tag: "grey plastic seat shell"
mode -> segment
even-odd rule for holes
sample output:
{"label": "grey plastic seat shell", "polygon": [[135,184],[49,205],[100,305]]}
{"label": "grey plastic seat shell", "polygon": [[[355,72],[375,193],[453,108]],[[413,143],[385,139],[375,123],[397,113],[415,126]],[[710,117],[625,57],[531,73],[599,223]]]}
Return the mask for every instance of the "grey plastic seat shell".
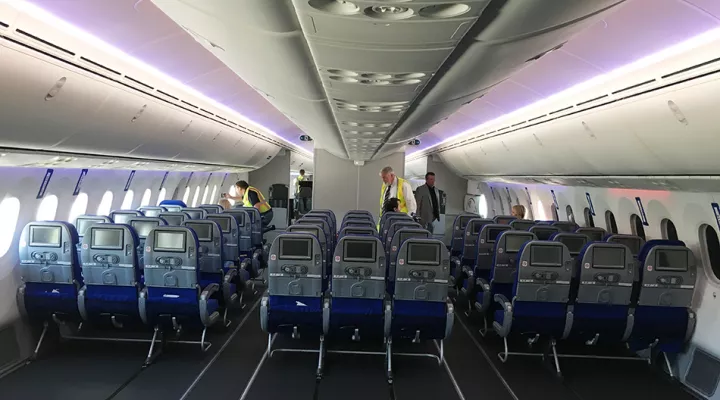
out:
{"label": "grey plastic seat shell", "polygon": [[[192,219],[204,219],[206,218],[208,213],[206,209],[197,207],[186,207],[182,209],[182,212],[186,212],[191,218]],[[198,213],[200,217],[196,218],[194,214]]]}
{"label": "grey plastic seat shell", "polygon": [[[658,306],[691,308],[697,274],[695,258],[691,250],[686,247],[659,245],[652,248],[647,254],[643,268],[642,285],[638,302],[639,306]],[[666,252],[680,252],[685,254],[686,264],[672,264],[668,270],[663,264],[669,262]],[[661,261],[661,256],[667,259]]]}
{"label": "grey plastic seat shell", "polygon": [[578,227],[576,223],[569,221],[555,221],[550,225],[558,228],[563,232],[570,233],[574,233],[577,229]]}
{"label": "grey plastic seat shell", "polygon": [[[341,238],[335,249],[332,267],[332,298],[352,298],[383,299],[385,295],[386,259],[382,243],[378,238],[370,237],[348,236]],[[347,244],[360,243],[373,243],[375,247],[374,255],[368,255],[368,261],[361,261],[347,260],[344,251]]]}
{"label": "grey plastic seat shell", "polygon": [[[77,255],[77,249],[73,239],[73,234],[67,226],[58,222],[49,221],[47,222],[32,222],[27,224],[22,231],[20,242],[26,245],[19,247],[19,257],[22,282],[45,283],[77,284],[81,277],[75,277],[72,262]],[[31,233],[35,227],[60,229],[59,246],[46,246],[38,244],[33,244]]]}
{"label": "grey plastic seat shell", "polygon": [[[595,242],[587,246],[582,259],[579,263],[579,284],[576,303],[597,304],[630,305],[632,286],[636,274],[633,257],[629,248],[625,245],[610,243]],[[595,252],[602,249],[613,249],[624,252],[624,261],[623,268],[605,268],[596,262]]]}
{"label": "grey plastic seat shell", "polygon": [[146,237],[146,235],[141,235],[137,230],[135,224],[142,222],[150,222],[157,223],[157,226],[164,226],[168,225],[166,221],[159,217],[151,217],[144,216],[140,217],[134,217],[128,220],[126,224],[134,228],[136,232],[141,240],[141,243]]}
{"label": "grey plastic seat shell", "polygon": [[239,253],[248,251],[254,247],[253,240],[252,224],[251,219],[252,218],[250,214],[242,209],[230,209],[228,210],[224,210],[220,215],[225,215],[233,217],[235,219],[238,232],[237,241]]}
{"label": "grey plastic seat shell", "polygon": [[493,219],[494,222],[498,224],[507,225],[511,222],[517,219],[516,217],[509,215],[496,215]]}
{"label": "grey plastic seat shell", "polygon": [[[149,234],[146,240],[146,259],[144,277],[146,287],[196,288],[199,284],[197,277],[197,270],[199,266],[199,256],[197,246],[197,237],[194,231],[186,227],[176,226],[166,226],[153,229]],[[162,232],[184,234],[186,238],[185,242],[184,251],[169,251],[155,249],[156,234]]]}
{"label": "grey plastic seat shell", "polygon": [[397,222],[390,226],[385,237],[380,239],[383,241],[385,247],[386,253],[389,253],[390,245],[395,234],[398,230],[407,228],[418,229],[424,229],[419,223],[413,222],[399,221],[401,222]]}
{"label": "grey plastic seat shell", "polygon": [[[128,224],[99,224],[90,227],[82,242],[81,259],[81,266],[85,285],[136,286],[140,283],[136,281],[136,270],[138,266],[134,262],[137,258],[137,248],[140,242],[135,240],[135,236]],[[97,232],[121,232],[122,249],[104,249],[93,246],[93,235]]]}
{"label": "grey plastic seat shell", "polygon": [[87,221],[94,221],[88,223],[87,229],[91,224],[98,223],[112,223],[112,220],[107,216],[85,214],[77,217],[74,219],[73,224],[76,228],[79,237],[82,238],[84,235],[84,231],[81,231],[78,226],[79,225],[78,221],[86,220]]}
{"label": "grey plastic seat shell", "polygon": [[166,207],[162,206],[142,206],[137,209],[140,211],[146,216],[149,217],[158,217],[160,213],[168,211]]}
{"label": "grey plastic seat shell", "polygon": [[[203,272],[214,273],[223,273],[222,232],[219,224],[213,221],[205,220],[186,220],[182,226],[193,229],[198,237],[199,245],[198,253],[199,255],[199,270]],[[200,238],[195,227],[202,227],[209,227],[212,239],[208,240]]]}
{"label": "grey plastic seat shell", "polygon": [[395,270],[399,251],[402,243],[401,241],[401,237],[406,237],[406,241],[409,237],[418,238],[430,238],[430,234],[427,230],[420,228],[413,228],[405,227],[396,231],[387,249],[389,270],[388,275],[392,280],[395,275]]}
{"label": "grey plastic seat shell", "polygon": [[366,235],[373,236],[377,237],[377,231],[375,227],[368,228],[366,227],[343,227],[340,231],[338,237],[341,238],[345,236],[352,235]]}
{"label": "grey plastic seat shell", "polygon": [[[395,282],[394,299],[399,300],[411,300],[441,302],[446,302],[448,295],[448,283],[450,271],[450,256],[445,245],[440,240],[427,238],[411,238],[404,241],[401,245],[398,254],[394,277]],[[437,263],[412,263],[412,248],[420,245],[436,247],[439,254]]]}
{"label": "grey plastic seat shell", "polygon": [[[222,246],[223,256],[224,260],[236,263],[239,256],[238,250],[239,240],[239,230],[237,220],[232,215],[224,214],[207,214],[207,220],[210,221],[214,220],[220,225],[217,221],[218,220],[226,219],[226,223],[229,228],[228,230],[223,230]],[[249,237],[248,235],[247,241],[249,246]]]}
{"label": "grey plastic seat shell", "polygon": [[198,208],[201,208],[206,210],[208,215],[209,214],[218,214],[222,212],[223,211],[223,207],[219,205],[213,204],[203,204],[198,206]]}
{"label": "grey plastic seat shell", "polygon": [[456,217],[453,223],[451,245],[451,250],[452,254],[457,254],[461,253],[463,249],[464,241],[465,228],[467,224],[471,219],[480,217],[476,214],[464,213]]}
{"label": "grey plastic seat shell", "polygon": [[333,233],[331,225],[325,219],[319,218],[312,218],[307,216],[307,215],[296,221],[295,225],[316,225],[321,227],[327,238],[330,238],[329,242],[333,244]]}
{"label": "grey plastic seat shell", "polygon": [[[109,217],[116,223],[127,223],[121,219],[128,219],[133,217],[140,216],[144,216],[143,212],[136,210],[114,210],[110,212]],[[117,217],[122,216],[122,218]],[[117,220],[120,219],[120,221]]]}
{"label": "grey plastic seat shell", "polygon": [[515,230],[519,230],[528,231],[532,226],[536,225],[535,221],[531,220],[519,219],[517,219],[512,221],[508,224]]}
{"label": "grey plastic seat shell", "polygon": [[536,235],[539,240],[549,240],[552,235],[562,232],[560,228],[549,225],[535,225],[528,230],[528,231]]}
{"label": "grey plastic seat shell", "polygon": [[[165,219],[169,226],[181,226],[184,221],[190,219],[190,217],[187,213],[181,212],[164,212],[159,215],[159,217]],[[177,218],[181,218],[181,221],[176,223]]]}
{"label": "grey plastic seat shell", "polygon": [[307,224],[299,225],[295,224],[297,225],[292,225],[287,228],[285,232],[292,233],[307,233],[317,237],[320,244],[323,263],[326,268],[328,267],[328,257],[330,256],[327,238],[324,231],[322,227],[318,225],[313,225]]}
{"label": "grey plastic seat shell", "polygon": [[392,225],[396,223],[405,222],[411,223],[415,221],[409,216],[404,214],[403,215],[393,216],[387,218],[383,224],[379,235],[381,240],[386,240],[389,231]]}
{"label": "grey plastic seat shell", "polygon": [[645,240],[638,236],[634,235],[614,234],[608,237],[607,237],[605,241],[611,243],[617,243],[627,245],[634,257],[637,257],[641,249],[645,242]]}
{"label": "grey plastic seat shell", "polygon": [[520,254],[516,251],[512,251],[508,250],[508,239],[513,238],[525,238],[524,243],[531,241],[538,240],[536,236],[530,232],[508,230],[500,234],[496,242],[495,251],[495,261],[492,281],[500,283],[513,283],[516,277],[516,273],[517,265],[516,261]]}
{"label": "grey plastic seat shell", "polygon": [[581,227],[576,229],[575,233],[585,234],[591,241],[602,241],[604,237],[605,237],[607,233],[605,229],[598,227]]}
{"label": "grey plastic seat shell", "polygon": [[[323,278],[326,274],[322,263],[323,256],[319,240],[311,233],[282,233],[275,238],[270,248],[268,267],[268,295],[275,296],[285,296],[318,297],[323,295]],[[284,240],[303,239],[307,241],[310,247],[310,259],[305,260],[284,257],[280,251]]]}

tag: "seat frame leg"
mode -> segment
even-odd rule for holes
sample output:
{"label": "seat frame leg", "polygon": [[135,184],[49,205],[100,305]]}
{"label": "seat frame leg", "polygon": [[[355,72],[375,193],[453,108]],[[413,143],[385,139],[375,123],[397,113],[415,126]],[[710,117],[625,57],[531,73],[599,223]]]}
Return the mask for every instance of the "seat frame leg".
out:
{"label": "seat frame leg", "polygon": [[318,380],[322,378],[324,370],[324,361],[326,350],[325,338],[324,335],[321,335],[319,340],[320,340],[318,355],[318,361],[316,373],[316,377]]}
{"label": "seat frame leg", "polygon": [[206,347],[206,338],[208,327],[204,327],[201,338],[200,343],[200,347],[202,352],[206,352],[211,346],[212,344],[208,342]]}
{"label": "seat frame leg", "polygon": [[386,376],[389,384],[393,383],[392,357],[392,337],[387,338],[385,345],[386,349],[385,361],[386,365]]}
{"label": "seat frame leg", "polygon": [[553,358],[556,376],[559,378],[562,378],[562,372],[560,368],[558,355],[556,346],[557,342],[553,337],[550,342],[550,346]]}
{"label": "seat frame leg", "polygon": [[504,350],[500,353],[498,353],[498,358],[502,361],[500,362],[506,363],[509,356],[509,350],[507,337],[503,337]]}
{"label": "seat frame leg", "polygon": [[155,326],[153,335],[151,340],[151,344],[143,366],[143,368],[148,366],[161,354],[162,350],[162,345],[157,352],[154,351],[156,343],[162,343],[157,340],[159,335],[161,335],[160,331],[159,326]]}
{"label": "seat frame leg", "polygon": [[47,332],[49,328],[49,324],[48,321],[44,321],[43,324],[43,329],[40,336],[33,353],[31,357],[30,356],[30,361],[34,361],[38,358],[39,352],[46,336]]}
{"label": "seat frame leg", "polygon": [[444,339],[440,340],[440,346],[439,355],[438,364],[441,365],[444,363]]}
{"label": "seat frame leg", "polygon": [[482,337],[486,337],[486,336],[488,333],[489,329],[486,316],[484,315],[482,315],[483,321],[483,328],[479,329],[479,332]]}

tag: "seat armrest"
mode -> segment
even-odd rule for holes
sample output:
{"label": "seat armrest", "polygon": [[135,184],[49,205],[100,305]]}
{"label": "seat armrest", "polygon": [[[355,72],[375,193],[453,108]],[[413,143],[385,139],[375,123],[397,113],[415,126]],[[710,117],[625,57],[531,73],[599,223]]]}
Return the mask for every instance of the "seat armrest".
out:
{"label": "seat armrest", "polygon": [[476,309],[483,314],[486,313],[490,306],[492,299],[492,294],[490,285],[485,279],[481,278],[476,278],[475,285],[477,290],[479,294],[483,294],[482,295],[483,300],[481,305],[477,301],[475,304]]}
{"label": "seat armrest", "polygon": [[83,286],[78,292],[77,296],[77,300],[78,310],[81,316],[84,321],[88,321],[89,320],[87,312],[85,295],[87,290],[87,286]]}
{"label": "seat armrest", "polygon": [[147,310],[147,299],[148,297],[147,288],[143,288],[139,293],[138,298],[138,302],[139,314],[144,324],[148,325]]}
{"label": "seat armrest", "polygon": [[234,289],[232,291],[232,285],[238,275],[238,271],[234,269],[228,271],[223,277],[222,293],[225,301],[226,307],[228,307],[237,301],[239,297]]}
{"label": "seat armrest", "polygon": [[269,297],[267,294],[262,297],[260,305],[260,324],[261,328],[264,332],[268,333],[268,323],[269,301]]}
{"label": "seat armrest", "polygon": [[696,317],[696,313],[690,309],[687,310],[688,314],[688,325],[686,330],[686,334],[684,340],[685,343],[689,341],[691,338],[695,330],[697,318]]}
{"label": "seat armrest", "polygon": [[507,298],[507,297],[501,294],[496,294],[494,297],[494,301],[500,305],[502,309],[504,314],[502,324],[497,321],[493,321],[493,326],[496,331],[500,337],[507,337],[509,334],[511,329],[513,316],[513,306],[511,302]]}
{"label": "seat armrest", "polygon": [[216,283],[213,283],[206,286],[201,293],[199,297],[199,310],[200,318],[203,323],[203,325],[207,326],[212,325],[211,314],[208,310],[208,302],[212,296],[220,290],[220,286]]}
{"label": "seat armrest", "polygon": [[444,339],[448,338],[452,332],[453,327],[454,323],[455,307],[451,300],[447,298],[446,305],[446,326]]}
{"label": "seat armrest", "polygon": [[392,331],[391,332],[392,326],[392,300],[384,300],[384,338],[390,338]]}
{"label": "seat armrest", "polygon": [[568,338],[572,330],[573,325],[574,321],[574,305],[568,305],[566,311],[566,318],[564,331],[562,336],[561,339],[565,339]]}
{"label": "seat armrest", "polygon": [[329,298],[324,298],[323,301],[323,308],[322,312],[323,324],[323,334],[326,335],[329,333],[330,318],[331,308],[331,302]]}

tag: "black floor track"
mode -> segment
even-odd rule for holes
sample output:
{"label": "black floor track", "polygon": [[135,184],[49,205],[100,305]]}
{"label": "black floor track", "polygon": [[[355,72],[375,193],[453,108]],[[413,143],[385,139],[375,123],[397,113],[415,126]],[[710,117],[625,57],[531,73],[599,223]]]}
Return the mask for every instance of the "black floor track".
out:
{"label": "black floor track", "polygon": [[[368,399],[415,400],[431,399],[460,400],[481,398],[504,400],[552,399],[557,400],[635,400],[645,398],[656,400],[690,400],[695,399],[680,386],[643,362],[576,359],[561,359],[563,380],[553,376],[540,358],[511,357],[506,364],[496,358],[502,343],[491,335],[484,339],[478,332],[478,324],[458,313],[454,330],[443,346],[446,363],[440,364],[432,357],[404,355],[399,353],[440,354],[440,342],[410,343],[394,343],[392,384],[387,381],[382,343],[346,347],[342,344],[328,343],[328,350],[352,349],[360,351],[373,351],[379,354],[351,354],[327,352],[322,380],[316,378],[318,352],[274,352],[271,358],[266,356],[268,336],[260,330],[258,297],[248,300],[245,310],[234,316],[231,327],[211,334],[212,348],[203,354],[197,345],[168,344],[150,367],[141,368],[149,346],[143,344],[109,344],[105,342],[63,342],[44,352],[39,359],[0,379],[0,399],[23,399],[126,400],[135,399],[172,400],[264,400],[281,399],[304,400],[364,400]],[[308,338],[296,341],[278,336],[273,343],[273,349],[289,348],[317,351],[318,343]]]}

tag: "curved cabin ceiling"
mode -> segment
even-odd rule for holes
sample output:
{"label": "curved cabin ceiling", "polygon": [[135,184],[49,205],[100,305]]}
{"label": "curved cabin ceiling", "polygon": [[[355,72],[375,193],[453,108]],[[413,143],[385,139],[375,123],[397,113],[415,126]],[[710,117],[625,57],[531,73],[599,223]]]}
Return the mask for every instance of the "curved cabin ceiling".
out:
{"label": "curved cabin ceiling", "polygon": [[[362,160],[396,151],[425,149],[468,132],[492,120],[572,86],[720,25],[720,7],[716,0],[552,0],[377,1],[285,0],[123,0],[111,1],[79,0],[28,0],[139,59],[300,146],[324,148],[341,157]],[[464,153],[469,170],[476,170],[474,154]],[[409,140],[418,137],[423,141],[419,147],[405,146]],[[298,137],[304,133],[313,137],[314,142],[301,142]],[[549,164],[541,173],[555,173]]]}

